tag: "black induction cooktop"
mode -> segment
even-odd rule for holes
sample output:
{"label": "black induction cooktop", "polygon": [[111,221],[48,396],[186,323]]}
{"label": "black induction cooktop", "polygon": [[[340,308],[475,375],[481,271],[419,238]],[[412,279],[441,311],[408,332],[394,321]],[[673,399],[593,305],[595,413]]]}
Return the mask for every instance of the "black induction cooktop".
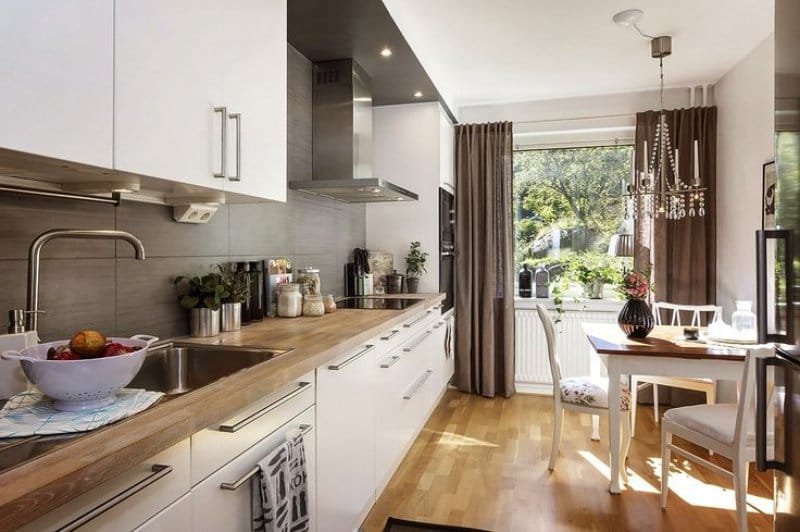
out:
{"label": "black induction cooktop", "polygon": [[337,308],[350,309],[397,310],[403,310],[422,302],[422,299],[399,298],[363,297],[349,297],[336,301]]}

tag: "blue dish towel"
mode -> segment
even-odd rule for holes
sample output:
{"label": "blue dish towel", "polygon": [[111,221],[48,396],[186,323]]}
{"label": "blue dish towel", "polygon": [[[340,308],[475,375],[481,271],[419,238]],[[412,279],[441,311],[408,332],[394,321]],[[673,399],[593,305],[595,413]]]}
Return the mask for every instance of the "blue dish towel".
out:
{"label": "blue dish towel", "polygon": [[38,392],[24,392],[11,397],[0,411],[0,438],[23,437],[37,435],[51,435],[90,431],[133,415],[150,407],[162,397],[164,393],[135,389],[124,389],[117,393],[117,400],[106,408],[82,412],[68,412],[56,410],[51,399]]}
{"label": "blue dish towel", "polygon": [[274,450],[259,462],[260,473],[255,476],[256,481],[252,494],[252,528],[254,532],[307,532],[310,526],[307,476],[303,437],[303,433],[298,429],[287,434],[287,441]]}

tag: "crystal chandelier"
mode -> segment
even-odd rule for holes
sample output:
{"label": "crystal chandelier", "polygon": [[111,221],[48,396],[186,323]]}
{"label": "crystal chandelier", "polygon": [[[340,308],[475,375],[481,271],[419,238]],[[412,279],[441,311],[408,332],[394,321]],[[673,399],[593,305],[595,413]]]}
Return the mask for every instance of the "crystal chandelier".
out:
{"label": "crystal chandelier", "polygon": [[673,150],[671,135],[664,110],[664,89],[663,58],[671,55],[671,36],[660,36],[651,39],[651,56],[659,59],[660,75],[660,106],[658,120],[649,151],[647,140],[642,143],[643,169],[637,176],[634,165],[630,181],[625,188],[625,218],[630,219],[647,218],[673,220],[679,220],[688,217],[705,217],[705,188],[702,184],[699,172],[699,142],[695,139],[693,143],[693,174],[691,182],[684,182],[679,171],[680,154],[678,149]]}

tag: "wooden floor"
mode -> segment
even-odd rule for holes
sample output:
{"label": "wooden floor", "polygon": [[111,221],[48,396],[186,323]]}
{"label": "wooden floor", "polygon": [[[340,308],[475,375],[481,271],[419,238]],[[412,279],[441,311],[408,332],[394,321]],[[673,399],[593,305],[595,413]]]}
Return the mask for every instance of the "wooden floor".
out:
{"label": "wooden floor", "polygon": [[[489,399],[448,391],[364,523],[365,532],[381,531],[388,516],[497,531],[583,530],[616,531],[636,530],[727,531],[736,529],[732,483],[679,457],[672,460],[668,509],[662,512],[659,503],[660,453],[659,444],[660,425],[653,424],[651,407],[639,408],[637,436],[632,442],[627,466],[632,481],[620,496],[608,493],[607,421],[601,417],[601,442],[590,441],[590,416],[567,412],[559,459],[552,475],[547,470],[552,433],[552,398],[520,394],[510,399]],[[748,521],[750,531],[771,531],[772,476],[751,470]],[[730,469],[730,461],[715,455],[712,460]]]}

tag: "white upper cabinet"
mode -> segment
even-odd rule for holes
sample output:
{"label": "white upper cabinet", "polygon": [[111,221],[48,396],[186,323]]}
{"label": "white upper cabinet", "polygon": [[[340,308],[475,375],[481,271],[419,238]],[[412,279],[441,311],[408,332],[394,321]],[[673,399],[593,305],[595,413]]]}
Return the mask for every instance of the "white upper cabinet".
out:
{"label": "white upper cabinet", "polygon": [[4,0],[0,5],[0,133],[0,147],[105,167],[112,166],[113,120],[113,2],[106,0],[73,0],[65,3],[41,0]]}
{"label": "white upper cabinet", "polygon": [[121,170],[268,199],[286,201],[286,0],[117,0],[115,16],[115,168]]}

